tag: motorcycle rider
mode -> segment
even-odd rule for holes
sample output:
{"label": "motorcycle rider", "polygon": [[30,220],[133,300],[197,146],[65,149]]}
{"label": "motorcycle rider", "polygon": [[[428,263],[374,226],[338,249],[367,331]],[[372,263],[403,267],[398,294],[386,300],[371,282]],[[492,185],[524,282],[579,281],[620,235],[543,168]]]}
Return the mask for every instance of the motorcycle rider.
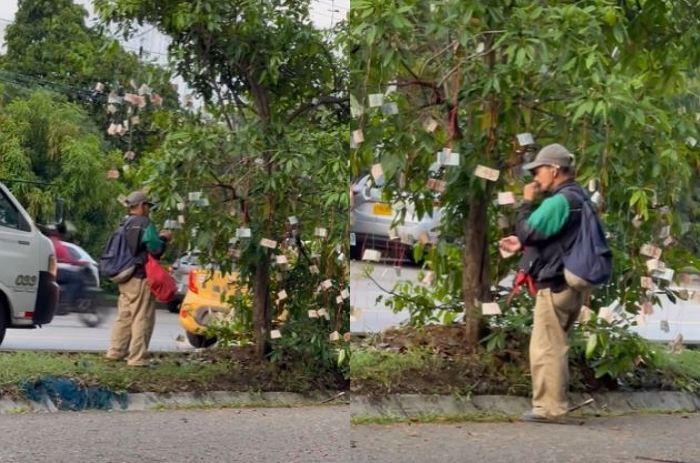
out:
{"label": "motorcycle rider", "polygon": [[86,288],[86,283],[84,273],[84,268],[87,263],[86,261],[78,260],[73,257],[67,248],[62,242],[66,234],[66,229],[65,224],[58,224],[55,230],[50,233],[49,237],[54,246],[56,257],[58,263],[68,264],[79,269],[62,267],[58,269],[57,281],[60,286],[60,302],[58,315],[64,315],[69,312],[60,306],[68,305],[72,306],[85,294]]}

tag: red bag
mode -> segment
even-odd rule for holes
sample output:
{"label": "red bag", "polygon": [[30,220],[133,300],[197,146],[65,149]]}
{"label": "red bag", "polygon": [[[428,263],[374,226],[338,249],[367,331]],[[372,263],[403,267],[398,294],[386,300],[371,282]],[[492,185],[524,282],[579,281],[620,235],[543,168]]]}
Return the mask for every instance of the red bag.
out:
{"label": "red bag", "polygon": [[145,267],[146,277],[150,285],[150,290],[157,300],[164,303],[170,302],[173,298],[176,292],[176,283],[173,277],[161,266],[159,261],[150,254],[148,254],[147,261]]}

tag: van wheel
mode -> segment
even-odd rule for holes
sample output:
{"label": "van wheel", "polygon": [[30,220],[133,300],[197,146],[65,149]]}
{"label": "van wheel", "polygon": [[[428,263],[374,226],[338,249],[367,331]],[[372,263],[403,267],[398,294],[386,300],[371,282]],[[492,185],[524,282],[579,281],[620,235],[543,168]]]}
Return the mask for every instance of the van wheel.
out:
{"label": "van wheel", "polygon": [[198,348],[206,348],[211,346],[216,343],[217,339],[215,338],[209,338],[202,335],[186,332],[186,334],[188,341],[193,347]]}
{"label": "van wheel", "polygon": [[0,302],[0,345],[3,341],[8,327],[10,322],[9,316],[8,309],[5,304],[1,299]]}

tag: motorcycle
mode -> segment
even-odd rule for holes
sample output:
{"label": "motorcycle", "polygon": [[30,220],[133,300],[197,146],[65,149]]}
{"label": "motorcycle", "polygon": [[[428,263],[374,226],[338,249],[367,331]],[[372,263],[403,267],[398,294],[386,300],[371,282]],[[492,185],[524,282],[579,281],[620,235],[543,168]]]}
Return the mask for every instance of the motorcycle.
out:
{"label": "motorcycle", "polygon": [[63,296],[64,292],[62,289],[59,296],[59,306],[56,315],[66,315],[70,313],[76,313],[80,321],[85,325],[89,327],[96,327],[102,324],[107,317],[109,309],[102,304],[102,291],[97,285],[94,277],[87,268],[78,272],[83,279],[85,284],[84,289],[81,294],[76,295],[75,302],[66,301]]}

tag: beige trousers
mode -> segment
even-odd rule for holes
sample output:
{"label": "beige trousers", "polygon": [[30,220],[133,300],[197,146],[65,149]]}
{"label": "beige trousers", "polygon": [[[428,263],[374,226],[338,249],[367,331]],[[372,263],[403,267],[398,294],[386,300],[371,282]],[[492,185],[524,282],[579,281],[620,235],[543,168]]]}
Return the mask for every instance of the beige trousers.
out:
{"label": "beige trousers", "polygon": [[146,279],[132,278],[125,283],[119,285],[118,315],[113,327],[110,344],[106,357],[114,359],[121,359],[126,358],[129,365],[141,365],[145,363],[149,344],[155,324],[155,307],[149,285]]}
{"label": "beige trousers", "polygon": [[533,413],[544,416],[553,417],[564,415],[568,408],[568,401],[567,394],[569,382],[568,354],[569,346],[568,334],[579,315],[583,300],[582,294],[570,288],[555,294],[549,289],[538,290],[535,307],[533,329],[531,336],[529,350],[533,392],[532,402],[533,406]]}

